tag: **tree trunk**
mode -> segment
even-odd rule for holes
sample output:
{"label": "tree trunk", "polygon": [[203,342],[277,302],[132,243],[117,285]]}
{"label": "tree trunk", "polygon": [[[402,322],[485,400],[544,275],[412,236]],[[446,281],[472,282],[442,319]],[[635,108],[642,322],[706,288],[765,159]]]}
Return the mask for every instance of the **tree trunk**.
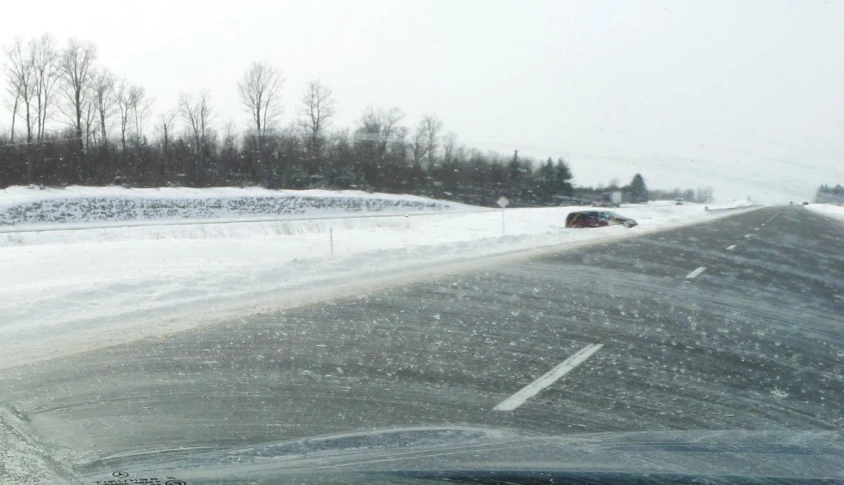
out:
{"label": "tree trunk", "polygon": [[103,143],[103,149],[106,153],[108,151],[106,131],[105,113],[102,109],[100,112],[101,132],[102,139]]}
{"label": "tree trunk", "polygon": [[36,97],[37,101],[36,108],[36,141],[41,142],[42,138],[41,133],[41,126],[42,122],[41,117],[41,96],[39,92]]}
{"label": "tree trunk", "polygon": [[126,161],[126,128],[124,122],[121,132],[121,153],[122,167],[125,171]]}
{"label": "tree trunk", "polygon": [[82,183],[86,182],[88,177],[89,176],[85,151],[85,146],[83,137],[81,121],[82,121],[81,102],[81,98],[77,91],[76,102],[76,127],[75,131],[78,143],[80,162],[80,178]]}
{"label": "tree trunk", "polygon": [[20,97],[18,93],[15,98],[12,111],[12,116],[10,140],[10,144],[14,144],[15,140],[15,123],[17,115],[17,111],[18,109]]}
{"label": "tree trunk", "polygon": [[26,113],[27,137],[27,143],[32,142],[32,133],[31,118],[31,114],[30,103],[25,100],[26,108]]}

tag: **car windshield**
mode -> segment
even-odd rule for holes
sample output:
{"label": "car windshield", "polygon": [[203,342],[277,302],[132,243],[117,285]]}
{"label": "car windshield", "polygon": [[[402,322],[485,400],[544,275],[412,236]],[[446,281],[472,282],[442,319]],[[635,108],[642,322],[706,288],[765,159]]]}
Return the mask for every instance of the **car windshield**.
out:
{"label": "car windshield", "polygon": [[[5,3],[0,16],[0,465],[0,483],[166,484],[276,483],[275,472],[448,470],[577,471],[614,470],[656,476],[800,477],[844,475],[805,461],[844,449],[844,94],[844,2],[771,0],[689,2],[590,0],[475,1],[295,0],[96,2],[46,1]],[[648,443],[677,444],[653,455]],[[754,453],[733,460],[716,450]]]}

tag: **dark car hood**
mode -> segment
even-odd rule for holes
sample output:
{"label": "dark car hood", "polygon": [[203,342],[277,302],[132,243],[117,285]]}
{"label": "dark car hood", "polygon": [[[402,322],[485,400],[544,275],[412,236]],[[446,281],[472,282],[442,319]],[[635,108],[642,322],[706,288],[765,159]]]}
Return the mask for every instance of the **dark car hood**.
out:
{"label": "dark car hood", "polygon": [[291,483],[410,482],[433,480],[529,483],[556,481],[619,483],[765,482],[770,483],[844,483],[844,433],[835,431],[808,432],[751,432],[729,431],[610,433],[557,436],[538,435],[503,429],[452,427],[391,429],[280,442],[227,450],[193,449],[164,450],[108,457],[76,468],[83,484],[127,484],[154,483],[159,485]]}

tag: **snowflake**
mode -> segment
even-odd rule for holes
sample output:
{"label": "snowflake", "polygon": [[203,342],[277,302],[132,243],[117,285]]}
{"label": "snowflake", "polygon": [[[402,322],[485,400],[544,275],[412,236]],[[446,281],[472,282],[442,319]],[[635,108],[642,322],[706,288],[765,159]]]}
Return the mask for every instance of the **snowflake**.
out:
{"label": "snowflake", "polygon": [[772,391],[771,389],[771,395],[776,399],[783,399],[788,397],[789,395],[788,393],[775,387]]}

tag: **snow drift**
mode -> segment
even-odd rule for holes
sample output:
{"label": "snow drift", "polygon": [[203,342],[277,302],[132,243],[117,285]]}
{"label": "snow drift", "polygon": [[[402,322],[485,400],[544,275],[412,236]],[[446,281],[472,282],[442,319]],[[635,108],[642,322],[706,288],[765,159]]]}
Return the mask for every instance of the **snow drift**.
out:
{"label": "snow drift", "polygon": [[126,189],[119,187],[71,187],[60,189],[31,187],[10,187],[0,192],[0,226],[65,223],[84,223],[144,220],[202,220],[222,218],[296,215],[320,213],[325,214],[346,214],[357,213],[446,211],[471,207],[460,204],[407,195],[373,194],[358,191],[292,190],[273,191],[260,188],[226,188],[204,189],[174,188],[148,189]]}

